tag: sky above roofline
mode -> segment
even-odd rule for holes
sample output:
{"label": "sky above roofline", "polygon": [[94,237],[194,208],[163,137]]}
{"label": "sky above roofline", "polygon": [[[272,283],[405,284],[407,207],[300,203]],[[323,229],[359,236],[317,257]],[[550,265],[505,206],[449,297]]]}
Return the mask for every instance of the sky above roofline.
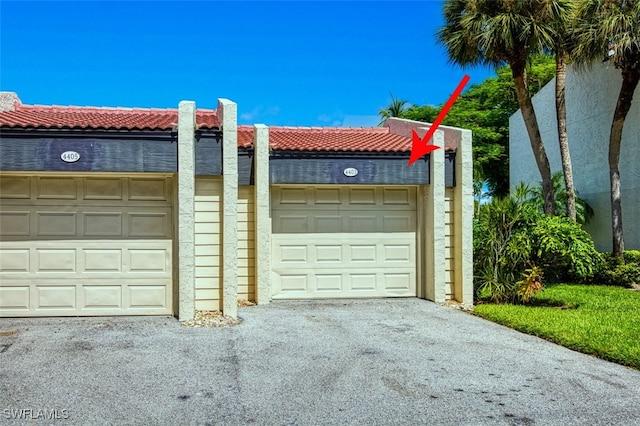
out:
{"label": "sky above roofline", "polygon": [[465,73],[471,75],[471,83],[478,83],[494,73],[492,69],[480,68],[463,70],[447,63],[445,52],[435,41],[435,30],[442,25],[441,1],[373,2],[306,1],[216,2],[211,1],[75,2],[19,2],[3,0],[0,5],[0,90],[16,92],[24,104],[160,108],[176,108],[180,100],[194,100],[198,108],[216,109],[218,98],[229,98],[238,104],[238,120],[240,124],[260,123],[286,126],[364,126],[378,124],[377,111],[387,105],[392,95],[413,103],[438,105],[445,102]]}

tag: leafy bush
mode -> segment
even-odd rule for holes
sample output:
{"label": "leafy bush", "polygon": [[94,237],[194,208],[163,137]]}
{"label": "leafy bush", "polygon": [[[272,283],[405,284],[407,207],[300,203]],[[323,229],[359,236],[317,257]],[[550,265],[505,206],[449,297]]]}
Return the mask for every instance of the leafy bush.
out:
{"label": "leafy bush", "polygon": [[547,274],[556,279],[582,283],[594,275],[600,265],[601,259],[599,254],[596,250],[590,235],[575,222],[565,217],[553,216],[542,216],[537,221],[532,231],[536,253],[535,263],[545,267]]}
{"label": "leafy bush", "polygon": [[640,250],[627,250],[624,252],[624,256],[625,262],[637,263],[636,264],[640,265]]}
{"label": "leafy bush", "polygon": [[[566,204],[567,200],[567,194],[564,180],[564,176],[562,172],[557,172],[552,177],[552,182],[556,214],[566,216],[567,212]],[[594,210],[586,201],[579,197],[579,193],[575,191],[576,217],[576,222],[582,225],[588,223],[594,217]],[[541,186],[536,186],[530,190],[530,197],[526,200],[535,204],[542,213],[544,202]]]}
{"label": "leafy bush", "polygon": [[560,278],[583,282],[598,270],[601,259],[600,255],[595,249],[591,238],[577,223],[565,218],[544,215],[539,210],[537,205],[529,200],[531,192],[526,185],[518,185],[509,197],[495,198],[490,202],[481,206],[474,225],[474,285],[477,297],[499,303],[510,302],[527,302],[530,296],[541,288],[543,271],[554,278]]}
{"label": "leafy bush", "polygon": [[513,197],[495,198],[489,203],[482,206],[476,219],[474,241],[474,282],[478,297],[489,299],[495,302],[503,302],[514,301],[516,294],[516,283],[531,257],[532,250],[531,239],[526,230],[532,214],[537,215],[536,211],[527,211],[522,203]]}
{"label": "leafy bush", "polygon": [[617,286],[630,287],[636,284],[640,284],[640,251],[629,250],[624,252],[624,261],[619,258],[615,257],[610,253],[606,253],[602,254],[602,263],[600,267],[596,272],[593,278],[593,282],[597,284],[603,284]]}

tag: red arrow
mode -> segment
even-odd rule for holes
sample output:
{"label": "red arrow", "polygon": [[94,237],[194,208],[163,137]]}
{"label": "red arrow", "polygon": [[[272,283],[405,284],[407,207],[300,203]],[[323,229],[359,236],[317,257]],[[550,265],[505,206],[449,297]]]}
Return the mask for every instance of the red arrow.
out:
{"label": "red arrow", "polygon": [[440,124],[447,114],[452,106],[459,96],[467,83],[470,79],[469,75],[465,75],[449,99],[428,130],[424,137],[421,140],[415,131],[416,130],[412,130],[412,149],[408,163],[408,167],[423,156],[441,147],[428,143]]}

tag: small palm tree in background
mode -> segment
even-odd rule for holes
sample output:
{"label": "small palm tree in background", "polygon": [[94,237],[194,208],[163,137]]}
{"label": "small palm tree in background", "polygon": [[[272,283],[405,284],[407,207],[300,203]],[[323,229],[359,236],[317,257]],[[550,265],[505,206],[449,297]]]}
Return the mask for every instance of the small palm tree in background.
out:
{"label": "small palm tree in background", "polygon": [[407,105],[408,101],[397,98],[390,94],[391,98],[391,102],[386,108],[378,110],[378,114],[381,118],[380,125],[382,125],[388,118],[393,117],[400,117],[403,112],[407,109]]}

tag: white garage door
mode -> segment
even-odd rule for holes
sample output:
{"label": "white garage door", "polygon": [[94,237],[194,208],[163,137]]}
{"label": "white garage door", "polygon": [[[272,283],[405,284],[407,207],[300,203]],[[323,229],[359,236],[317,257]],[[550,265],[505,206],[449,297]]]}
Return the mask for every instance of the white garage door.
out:
{"label": "white garage door", "polygon": [[105,315],[163,315],[172,313],[172,179],[165,176],[144,176],[139,177],[51,175],[34,176],[18,175],[0,175],[0,316],[82,316]]}
{"label": "white garage door", "polygon": [[412,187],[386,187],[284,186],[272,188],[272,266],[273,270],[272,295],[275,299],[316,298],[393,297],[416,296],[416,189]]}

